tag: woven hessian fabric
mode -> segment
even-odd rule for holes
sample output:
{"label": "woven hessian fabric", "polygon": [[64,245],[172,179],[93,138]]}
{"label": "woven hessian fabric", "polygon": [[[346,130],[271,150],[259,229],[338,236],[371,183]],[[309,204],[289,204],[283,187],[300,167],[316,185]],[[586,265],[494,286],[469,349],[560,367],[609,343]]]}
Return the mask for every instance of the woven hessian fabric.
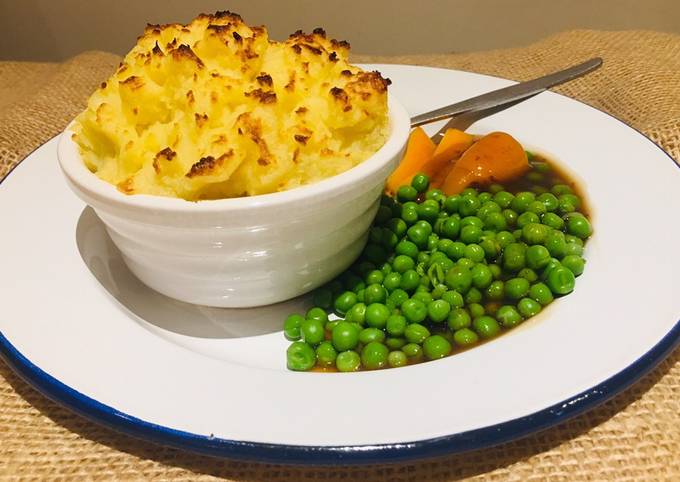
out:
{"label": "woven hessian fabric", "polygon": [[[0,480],[150,479],[205,480],[217,477],[240,481],[334,481],[445,481],[471,477],[486,480],[614,480],[619,481],[680,480],[680,349],[672,355],[632,387],[597,408],[543,432],[498,447],[426,461],[386,466],[327,468],[303,468],[224,461],[150,444],[112,431],[85,420],[39,395],[0,361]],[[523,81],[595,56],[604,57],[605,65],[597,72],[554,90],[609,112],[647,135],[676,159],[680,159],[680,36],[644,31],[609,32],[571,31],[553,36],[527,47],[468,54],[379,57],[355,56],[355,60],[436,66],[490,74]],[[61,64],[0,62],[0,176],[45,141],[59,132],[82,109],[89,94],[118,65],[119,56],[90,51]]]}

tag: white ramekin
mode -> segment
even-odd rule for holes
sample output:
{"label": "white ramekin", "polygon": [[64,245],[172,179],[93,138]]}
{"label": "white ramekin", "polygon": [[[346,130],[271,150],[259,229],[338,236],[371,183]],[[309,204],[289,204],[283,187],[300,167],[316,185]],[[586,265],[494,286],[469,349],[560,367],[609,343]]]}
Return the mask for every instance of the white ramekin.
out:
{"label": "white ramekin", "polygon": [[332,279],[354,261],[364,246],[369,226],[376,212],[386,178],[398,163],[409,133],[410,119],[404,108],[393,99],[389,98],[390,135],[384,146],[368,159],[350,170],[317,183],[283,192],[250,197],[193,202],[175,198],[145,195],[125,195],[89,171],[82,161],[69,126],[61,136],[58,149],[59,162],[71,189],[98,214],[130,270],[146,285],[167,296],[190,303],[220,307],[252,307],[283,301],[305,293]]}

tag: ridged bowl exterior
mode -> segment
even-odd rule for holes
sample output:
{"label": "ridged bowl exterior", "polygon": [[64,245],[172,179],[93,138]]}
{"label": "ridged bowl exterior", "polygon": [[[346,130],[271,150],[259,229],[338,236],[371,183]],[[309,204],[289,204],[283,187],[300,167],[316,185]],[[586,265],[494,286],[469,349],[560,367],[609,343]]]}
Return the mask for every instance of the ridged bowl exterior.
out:
{"label": "ridged bowl exterior", "polygon": [[407,112],[390,98],[390,137],[384,146],[373,156],[349,171],[314,184],[283,192],[246,198],[194,202],[157,196],[121,194],[114,186],[99,179],[85,167],[68,127],[61,137],[58,152],[60,165],[72,190],[98,214],[130,270],[146,285],[167,296],[190,303],[218,307],[250,307],[270,304],[293,298],[327,282],[349,266],[359,255],[366,241],[368,228],[376,212],[385,181],[399,161],[408,135],[410,123]]}

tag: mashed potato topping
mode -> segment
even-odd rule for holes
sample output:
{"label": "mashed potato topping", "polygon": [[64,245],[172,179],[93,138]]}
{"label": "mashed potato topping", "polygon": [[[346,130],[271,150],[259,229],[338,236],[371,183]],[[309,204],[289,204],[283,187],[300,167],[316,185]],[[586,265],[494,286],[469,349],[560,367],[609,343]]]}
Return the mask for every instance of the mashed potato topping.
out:
{"label": "mashed potato topping", "polygon": [[187,25],[149,25],[117,70],[89,99],[87,109],[76,118],[73,132],[86,166],[100,178],[115,185],[124,193],[170,196],[193,200],[247,196],[286,190],[338,174],[365,160],[383,146],[388,134],[387,87],[389,81],[376,72],[366,72],[348,63],[349,43],[328,38],[321,28],[311,34],[295,33],[282,43],[270,40],[264,27],[248,27],[237,14],[219,12],[213,15],[202,14]]}

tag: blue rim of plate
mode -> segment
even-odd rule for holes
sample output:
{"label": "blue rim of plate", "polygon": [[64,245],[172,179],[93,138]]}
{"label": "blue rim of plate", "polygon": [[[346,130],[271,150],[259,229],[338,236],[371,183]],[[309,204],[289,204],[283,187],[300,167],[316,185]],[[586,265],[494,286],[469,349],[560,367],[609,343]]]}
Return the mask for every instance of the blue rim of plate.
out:
{"label": "blue rim of plate", "polygon": [[[119,411],[85,395],[59,381],[34,364],[16,349],[0,330],[0,357],[26,382],[49,399],[94,422],[131,436],[163,445],[207,455],[237,460],[277,464],[312,465],[382,464],[404,462],[476,450],[506,443],[562,423],[610,399],[632,385],[666,358],[680,343],[680,319],[665,336],[647,352],[630,365],[606,380],[570,398],[526,416],[482,428],[435,438],[404,443],[342,446],[318,446],[275,444],[232,440],[195,434],[151,423]],[[598,111],[623,124],[643,137],[664,154],[676,167],[680,167],[671,156],[642,132],[607,112],[575,99],[552,92]],[[6,180],[14,169],[37,150],[39,146],[13,167],[0,182]]]}

